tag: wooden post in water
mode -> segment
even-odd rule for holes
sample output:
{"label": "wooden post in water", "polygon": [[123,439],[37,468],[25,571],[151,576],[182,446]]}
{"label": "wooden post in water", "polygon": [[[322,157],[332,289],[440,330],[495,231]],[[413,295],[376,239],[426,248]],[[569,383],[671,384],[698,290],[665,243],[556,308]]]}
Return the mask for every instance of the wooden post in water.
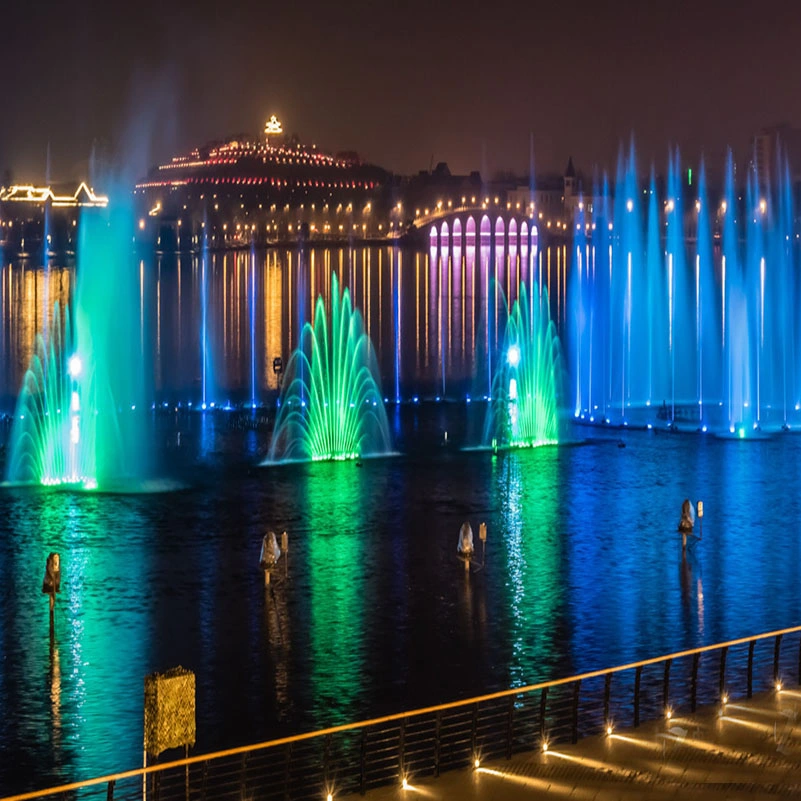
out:
{"label": "wooden post in water", "polygon": [[60,580],[61,576],[60,565],[60,556],[57,552],[52,552],[47,556],[45,573],[42,586],[42,592],[49,595],[49,608],[51,619],[53,618],[56,599],[56,595],[60,590]]}

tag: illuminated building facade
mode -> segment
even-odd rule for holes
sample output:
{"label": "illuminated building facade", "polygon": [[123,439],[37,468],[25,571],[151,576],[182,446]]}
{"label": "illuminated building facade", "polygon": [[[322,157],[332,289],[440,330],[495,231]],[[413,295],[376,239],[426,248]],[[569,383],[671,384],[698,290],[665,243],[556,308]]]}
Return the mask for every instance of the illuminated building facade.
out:
{"label": "illuminated building facade", "polygon": [[0,188],[0,244],[7,251],[13,253],[32,253],[41,249],[46,238],[48,252],[73,251],[80,212],[84,209],[107,207],[109,197],[97,194],[83,181],[77,186],[55,186],[13,185]]}
{"label": "illuminated building facade", "polygon": [[[391,175],[381,167],[365,163],[354,153],[329,154],[286,135],[279,120],[273,115],[265,126],[262,138],[255,139],[244,134],[208,144],[153,168],[134,188],[142,210],[139,229],[144,240],[154,239],[157,246],[196,247],[204,229],[212,244],[235,244],[239,241],[266,241],[296,238],[300,235],[348,234],[356,224],[360,233],[368,223],[376,200],[391,181]],[[172,243],[162,241],[165,237],[175,239]]]}

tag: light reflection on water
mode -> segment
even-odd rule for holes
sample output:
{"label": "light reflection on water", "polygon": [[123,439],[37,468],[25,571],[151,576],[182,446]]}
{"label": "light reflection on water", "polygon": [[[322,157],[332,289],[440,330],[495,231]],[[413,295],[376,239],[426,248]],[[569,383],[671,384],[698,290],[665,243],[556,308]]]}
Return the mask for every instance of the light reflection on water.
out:
{"label": "light reflection on water", "polygon": [[[330,299],[332,270],[351,292],[378,353],[385,396],[459,396],[491,387],[491,355],[487,351],[488,338],[494,348],[503,333],[504,294],[511,305],[517,296],[520,280],[550,288],[555,315],[563,322],[565,282],[560,270],[551,271],[551,249],[547,250],[547,274],[542,273],[542,253],[535,249],[480,246],[479,254],[474,245],[413,252],[394,247],[313,248],[308,250],[228,251],[189,255],[154,255],[138,262],[136,310],[140,328],[139,345],[151,370],[157,401],[235,403],[273,401],[279,378],[272,365],[277,356],[286,362],[318,295]],[[31,354],[35,333],[45,328],[55,302],[71,303],[74,267],[52,264],[45,270],[25,258],[5,264],[0,271],[0,347],[3,357],[0,373],[0,402],[4,411],[11,411]],[[564,264],[561,247],[555,259]]]}
{"label": "light reflection on water", "polygon": [[[0,750],[12,756],[0,766],[0,788],[11,791],[133,767],[141,760],[144,675],[180,664],[197,672],[198,752],[584,671],[794,624],[801,618],[801,592],[797,575],[801,440],[791,437],[744,443],[677,435],[627,434],[622,449],[616,439],[496,455],[441,446],[443,424],[458,443],[468,428],[464,415],[482,406],[405,406],[399,411],[406,455],[354,464],[311,464],[259,470],[245,453],[254,436],[257,452],[266,447],[267,433],[234,427],[230,414],[178,417],[182,448],[160,453],[166,472],[180,477],[183,490],[153,495],[123,495],[4,489],[0,501]],[[255,563],[266,527],[290,533],[289,579],[277,576],[267,591]],[[465,519],[488,526],[486,567],[466,577],[455,552],[458,529]],[[676,526],[682,498],[705,499],[704,533],[683,564]],[[40,592],[44,561],[50,549],[62,553],[64,576],[51,649],[46,598]]]}

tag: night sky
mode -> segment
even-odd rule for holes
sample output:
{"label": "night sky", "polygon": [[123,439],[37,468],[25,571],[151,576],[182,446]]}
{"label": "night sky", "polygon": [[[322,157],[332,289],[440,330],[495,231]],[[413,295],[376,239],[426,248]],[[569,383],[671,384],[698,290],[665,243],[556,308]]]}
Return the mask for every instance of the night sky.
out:
{"label": "night sky", "polygon": [[571,153],[578,168],[613,165],[620,142],[634,133],[642,165],[654,158],[662,168],[669,143],[678,144],[689,158],[703,151],[711,165],[722,161],[727,144],[743,157],[754,131],[783,120],[801,128],[801,2],[726,3],[576,2],[354,2],[158,2],[142,0],[124,6],[115,2],[5,3],[0,21],[4,64],[0,169],[11,169],[15,181],[43,179],[49,142],[52,180],[82,178],[93,143],[125,158],[124,171],[138,177],[155,162],[206,141],[242,131],[258,133],[271,112],[283,119],[286,130],[329,150],[353,149],[369,160],[396,171],[410,174],[444,159],[455,173],[472,169],[528,171],[529,133],[533,131],[537,171],[561,171]]}

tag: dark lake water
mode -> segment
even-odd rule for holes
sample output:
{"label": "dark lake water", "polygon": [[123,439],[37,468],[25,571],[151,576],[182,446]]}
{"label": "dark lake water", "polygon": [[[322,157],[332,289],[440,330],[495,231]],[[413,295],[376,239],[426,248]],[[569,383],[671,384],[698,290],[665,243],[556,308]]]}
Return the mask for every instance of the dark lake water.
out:
{"label": "dark lake water", "polygon": [[[174,411],[173,402],[199,402],[200,347],[193,265],[142,265],[143,352],[153,353],[155,395],[171,407],[150,415],[149,437],[160,482],[145,485],[164,492],[117,494],[2,488],[0,501],[0,791],[11,793],[139,766],[142,760],[143,676],[181,664],[197,674],[197,753],[597,668],[796,624],[801,614],[801,583],[798,579],[801,506],[801,439],[792,434],[749,442],[661,432],[607,432],[599,428],[567,427],[563,445],[505,454],[461,450],[474,442],[486,404],[463,396],[482,392],[482,292],[446,299],[457,270],[421,254],[403,254],[400,291],[394,283],[399,255],[375,250],[318,253],[323,264],[353,263],[379,356],[385,395],[397,380],[398,395],[431,398],[387,407],[397,456],[355,463],[260,467],[271,437],[269,413]],[[298,319],[298,293],[310,302],[315,281],[279,252],[257,267],[256,395],[270,398],[273,353],[285,353]],[[43,282],[52,281],[48,295],[69,294],[72,269],[39,271],[12,263],[2,274],[3,394],[12,397],[31,347]],[[214,295],[217,398],[247,401],[252,391],[250,326],[246,294],[235,298],[239,271],[225,268]],[[265,590],[257,564],[261,539],[267,527],[290,534],[288,573]],[[484,570],[466,575],[455,551],[462,521],[486,522],[489,533]],[[684,497],[705,500],[703,536],[683,559],[676,526]],[[52,549],[62,553],[63,577],[52,633],[41,585],[45,558]],[[556,283],[558,252],[548,252],[556,317],[562,306]],[[457,285],[470,287],[470,271],[461,263]],[[518,261],[504,266],[512,276],[526,267]]]}

